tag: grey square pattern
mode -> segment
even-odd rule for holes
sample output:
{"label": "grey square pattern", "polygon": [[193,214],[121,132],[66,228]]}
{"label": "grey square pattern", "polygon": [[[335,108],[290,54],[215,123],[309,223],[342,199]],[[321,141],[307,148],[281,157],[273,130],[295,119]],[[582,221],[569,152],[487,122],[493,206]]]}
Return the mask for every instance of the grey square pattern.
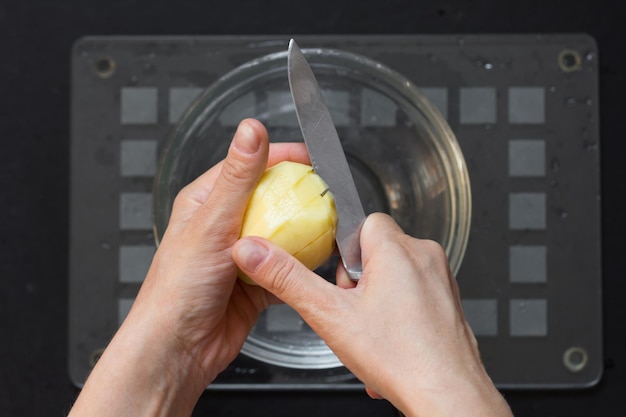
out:
{"label": "grey square pattern", "polygon": [[509,227],[513,230],[541,230],[546,228],[546,193],[521,193],[511,193],[509,196]]}
{"label": "grey square pattern", "polygon": [[176,123],[178,121],[189,106],[202,92],[204,88],[196,87],[174,87],[169,89],[169,123]]}
{"label": "grey square pattern", "polygon": [[496,336],[498,333],[498,317],[497,300],[493,299],[462,299],[462,305],[465,316],[473,331],[476,336]]}
{"label": "grey square pattern", "polygon": [[378,127],[392,127],[396,125],[396,115],[397,107],[389,98],[376,91],[367,88],[362,91],[361,104],[361,123],[363,126]]}
{"label": "grey square pattern", "polygon": [[120,194],[120,210],[119,214],[120,222],[120,228],[123,230],[152,230],[152,194],[143,192],[129,192]]}
{"label": "grey square pattern", "polygon": [[445,87],[422,87],[418,89],[422,92],[422,93],[441,113],[446,120],[448,117],[448,89]]}
{"label": "grey square pattern", "polygon": [[543,299],[512,299],[510,302],[510,335],[518,337],[543,337],[548,335],[548,323],[547,300]]}
{"label": "grey square pattern", "polygon": [[515,283],[546,283],[547,279],[547,246],[513,246],[509,248],[509,274],[510,282]]}
{"label": "grey square pattern", "polygon": [[157,152],[158,144],[156,140],[122,140],[120,152],[120,175],[123,177],[152,177],[156,174],[157,160]]}
{"label": "grey square pattern", "polygon": [[[518,285],[542,285],[547,283],[547,270],[548,254],[546,245],[518,245],[509,247],[509,282]],[[544,178],[546,174],[546,145],[544,139],[511,139],[508,145],[508,175],[513,178]],[[509,332],[512,337],[544,337],[548,335],[547,307],[547,299],[510,299],[509,304]],[[511,192],[509,196],[509,227],[512,231],[535,230],[543,230],[547,228],[547,197],[545,193],[531,192]],[[508,87],[508,123],[513,124],[545,124],[545,91],[543,87]]]}
{"label": "grey square pattern", "polygon": [[[349,125],[350,95],[348,91],[341,91],[329,90],[323,89],[322,93],[328,106],[334,124],[338,127],[344,127]],[[395,123],[395,117],[394,119],[394,125]]]}
{"label": "grey square pattern", "polygon": [[545,176],[546,169],[545,144],[544,140],[529,140],[513,140],[509,141],[509,175],[513,177],[541,177]]}
{"label": "grey square pattern", "polygon": [[462,87],[459,92],[460,96],[459,108],[460,114],[460,122],[463,124],[494,124],[497,120],[497,108],[496,87]]}
{"label": "grey square pattern", "polygon": [[220,122],[223,126],[232,127],[237,126],[241,120],[255,116],[257,107],[255,93],[247,93],[231,103],[227,105],[219,117]]}
{"label": "grey square pattern", "polygon": [[121,87],[120,120],[122,124],[153,124],[157,123],[158,117],[158,89],[155,87]]}
{"label": "grey square pattern", "polygon": [[269,91],[267,95],[267,106],[269,114],[268,121],[267,123],[271,126],[291,127],[295,128],[299,126],[298,120],[295,114],[291,95],[290,91]]}
{"label": "grey square pattern", "polygon": [[542,87],[536,87],[524,86],[522,87],[509,87],[508,92],[508,109],[509,123],[516,124],[541,124],[545,123],[545,89]]}

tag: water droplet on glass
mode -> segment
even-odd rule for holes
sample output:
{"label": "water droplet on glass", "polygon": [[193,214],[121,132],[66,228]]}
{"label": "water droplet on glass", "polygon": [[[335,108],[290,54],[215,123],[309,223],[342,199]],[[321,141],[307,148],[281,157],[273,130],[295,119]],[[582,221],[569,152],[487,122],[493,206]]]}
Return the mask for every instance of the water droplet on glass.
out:
{"label": "water droplet on glass", "polygon": [[252,375],[256,373],[258,369],[254,368],[247,368],[237,367],[234,369],[235,373],[243,375]]}
{"label": "water droplet on glass", "polygon": [[587,151],[597,151],[598,149],[598,144],[594,141],[589,140],[585,140],[584,142],[583,140],[583,149]]}
{"label": "water droplet on glass", "polygon": [[552,86],[549,86],[549,92],[553,93],[557,91],[557,89],[554,85],[550,85]]}
{"label": "water droplet on glass", "polygon": [[485,62],[483,65],[483,67],[487,70],[492,70],[494,67],[492,63],[490,62]]}
{"label": "water droplet on glass", "polygon": [[585,104],[588,106],[592,106],[593,103],[591,99],[589,98],[588,97],[585,101]]}
{"label": "water droplet on glass", "polygon": [[567,219],[568,217],[568,212],[562,209],[559,212],[559,217],[562,219]]}
{"label": "water droplet on glass", "polygon": [[592,52],[588,52],[585,56],[585,60],[590,61],[592,61],[595,57],[594,53]]}
{"label": "water droplet on glass", "polygon": [[564,100],[566,105],[572,107],[570,106],[575,106],[577,103],[577,99],[574,97],[566,97]]}
{"label": "water droplet on glass", "polygon": [[557,158],[553,158],[550,162],[550,169],[555,172],[556,172],[560,170],[560,163],[558,159]]}
{"label": "water droplet on glass", "polygon": [[143,68],[143,74],[146,75],[153,75],[157,73],[157,66],[151,63],[146,63]]}

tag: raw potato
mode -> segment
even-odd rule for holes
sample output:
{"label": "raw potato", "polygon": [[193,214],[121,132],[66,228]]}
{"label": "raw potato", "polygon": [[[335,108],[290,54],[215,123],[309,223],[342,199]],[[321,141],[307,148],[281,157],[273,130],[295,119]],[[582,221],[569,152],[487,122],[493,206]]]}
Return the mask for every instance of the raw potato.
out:
{"label": "raw potato", "polygon": [[[337,217],[334,199],[323,179],[315,173],[312,166],[286,161],[267,169],[261,178],[249,202],[244,216],[241,236],[259,236],[267,239],[280,246],[312,270],[324,263],[332,254],[335,244],[335,236]],[[257,285],[240,270],[239,277],[245,282]]]}

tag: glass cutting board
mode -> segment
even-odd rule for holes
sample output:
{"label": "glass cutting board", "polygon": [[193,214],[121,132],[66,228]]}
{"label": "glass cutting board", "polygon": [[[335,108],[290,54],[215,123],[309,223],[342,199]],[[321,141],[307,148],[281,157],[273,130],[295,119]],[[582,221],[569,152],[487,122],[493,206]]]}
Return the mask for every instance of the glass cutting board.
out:
{"label": "glass cutting board", "polygon": [[[559,35],[405,36],[299,36],[299,46],[333,48],[361,54],[388,65],[414,82],[448,120],[465,155],[471,180],[473,212],[469,245],[458,277],[465,314],[478,339],[484,363],[498,388],[581,388],[596,384],[603,369],[602,353],[598,67],[597,48],[593,39],[583,34]],[[72,54],[71,186],[69,368],[73,382],[80,386],[133,302],[155,250],[152,228],[152,182],[164,137],[195,97],[215,80],[242,63],[287,48],[288,37],[264,36],[234,36],[226,37],[88,37],[76,41]],[[210,389],[362,389],[362,385],[345,369],[305,370],[274,366],[240,355]],[[281,331],[299,325],[299,317],[286,309],[266,316],[268,330]],[[394,128],[384,109],[373,110],[381,124],[377,129]]]}

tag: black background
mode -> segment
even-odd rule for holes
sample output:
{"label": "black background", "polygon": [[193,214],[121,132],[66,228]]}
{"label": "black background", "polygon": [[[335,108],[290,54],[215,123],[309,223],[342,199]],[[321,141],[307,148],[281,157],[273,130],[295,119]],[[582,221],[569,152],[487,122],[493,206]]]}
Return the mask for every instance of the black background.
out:
{"label": "black background", "polygon": [[[220,1],[107,0],[0,0],[0,416],[63,416],[69,409],[78,391],[70,384],[66,369],[68,253],[70,46],[83,35],[130,35],[341,34],[536,33],[586,32],[594,37],[599,45],[600,83],[605,374],[599,386],[579,391],[505,391],[516,416],[626,416],[626,304],[622,300],[626,292],[626,270],[621,252],[626,231],[621,198],[626,191],[624,118],[626,49],[625,15],[621,1],[574,0],[562,1],[451,0],[431,1],[293,1],[228,0]],[[388,404],[367,399],[364,393],[239,393],[209,392],[202,397],[194,415],[259,415],[393,415]]]}

